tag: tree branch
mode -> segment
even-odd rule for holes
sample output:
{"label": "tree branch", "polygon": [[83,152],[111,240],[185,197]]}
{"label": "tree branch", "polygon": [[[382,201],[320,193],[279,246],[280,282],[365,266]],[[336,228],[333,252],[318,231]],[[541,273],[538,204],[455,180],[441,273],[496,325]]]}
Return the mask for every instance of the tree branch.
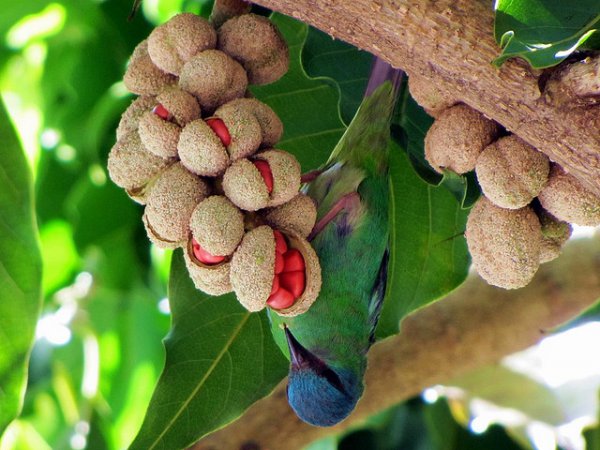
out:
{"label": "tree branch", "polygon": [[556,108],[540,90],[540,71],[533,71],[525,62],[513,60],[506,63],[499,69],[490,64],[500,51],[493,37],[493,9],[491,0],[256,0],[255,2],[308,23],[338,38],[375,54],[406,71],[410,75],[425,77],[450,98],[463,102],[480,111],[546,154],[564,167],[600,196],[600,106],[591,106]]}
{"label": "tree branch", "polygon": [[406,400],[431,385],[438,384],[476,368],[496,362],[505,355],[527,348],[542,339],[546,332],[578,315],[600,298],[600,235],[594,238],[569,242],[559,259],[542,266],[532,282],[523,289],[509,291],[489,286],[478,277],[470,276],[466,283],[445,299],[415,313],[405,319],[400,334],[375,344],[370,353],[365,394],[352,415],[338,426],[331,428],[312,427],[300,421],[286,403],[285,380],[276,389],[272,395],[256,403],[236,422],[202,440],[194,446],[194,450],[299,449],[312,441],[331,433],[337,433],[377,412]]}

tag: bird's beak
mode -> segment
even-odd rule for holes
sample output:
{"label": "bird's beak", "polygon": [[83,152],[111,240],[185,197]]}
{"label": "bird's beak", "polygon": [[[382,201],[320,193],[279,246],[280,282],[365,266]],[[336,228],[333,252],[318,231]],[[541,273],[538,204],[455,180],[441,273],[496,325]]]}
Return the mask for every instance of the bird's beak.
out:
{"label": "bird's beak", "polygon": [[300,344],[290,331],[286,325],[284,329],[286,337],[290,354],[291,364],[294,367],[299,368],[305,365],[308,361],[307,357],[308,353],[306,349]]}

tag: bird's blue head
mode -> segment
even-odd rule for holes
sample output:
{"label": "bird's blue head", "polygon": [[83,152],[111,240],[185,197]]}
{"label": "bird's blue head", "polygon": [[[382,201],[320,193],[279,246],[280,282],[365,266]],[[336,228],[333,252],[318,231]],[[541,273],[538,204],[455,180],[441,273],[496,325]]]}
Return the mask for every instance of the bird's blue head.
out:
{"label": "bird's blue head", "polygon": [[287,391],[288,401],[290,405],[300,419],[312,425],[325,427],[335,425],[347,417],[353,410],[363,391],[362,379],[347,368],[333,367],[301,345],[286,326],[285,331],[291,358],[291,366],[289,374]]}

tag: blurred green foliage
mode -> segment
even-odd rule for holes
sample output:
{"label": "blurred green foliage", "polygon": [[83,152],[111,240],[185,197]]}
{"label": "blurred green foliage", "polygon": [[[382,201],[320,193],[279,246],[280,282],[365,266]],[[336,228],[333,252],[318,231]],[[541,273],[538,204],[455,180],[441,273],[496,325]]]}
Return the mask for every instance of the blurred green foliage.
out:
{"label": "blurred green foliage", "polygon": [[[231,296],[212,303],[191,287],[178,254],[173,259],[170,295],[173,308],[173,325],[166,300],[172,254],[150,246],[140,220],[142,209],[107,179],[106,162],[120,115],[132,99],[120,82],[130,53],[152,28],[181,10],[209,15],[210,0],[145,0],[134,21],[127,21],[132,2],[120,0],[1,0],[0,96],[14,124],[22,152],[7,118],[0,117],[2,168],[9,168],[25,198],[0,196],[0,215],[20,219],[10,208],[24,204],[23,223],[36,217],[44,272],[40,280],[35,229],[21,224],[11,226],[27,234],[29,257],[6,255],[4,248],[15,249],[6,234],[0,236],[0,262],[30,275],[28,302],[2,298],[0,331],[9,336],[13,349],[0,339],[0,390],[14,396],[9,403],[0,394],[0,430],[17,415],[25,381],[27,387],[20,416],[11,423],[0,442],[0,449],[120,449],[128,446],[140,430],[157,383],[156,397],[166,396],[174,385],[185,398],[177,405],[219,392],[219,374],[240,381],[257,361],[242,356],[260,354],[268,371],[235,386],[245,398],[230,403],[217,397],[210,401],[227,406],[210,422],[204,422],[212,410],[196,404],[200,423],[166,443],[189,442],[233,420],[251,403],[265,394],[284,376],[286,362],[270,342],[264,342],[265,316],[244,313]],[[394,267],[397,284],[404,286],[389,295],[379,336],[394,334],[403,315],[441,297],[464,280],[468,263],[462,232],[467,209],[478,195],[472,179],[440,179],[423,160],[422,139],[432,120],[405,93],[394,129],[397,143],[394,161],[397,235],[407,256]],[[281,15],[276,20],[288,39],[295,70],[274,85],[252,88],[254,94],[277,110],[287,127],[280,146],[297,155],[306,171],[317,167],[325,160],[359,105],[368,73],[371,56]],[[361,429],[314,445],[319,448],[427,449],[512,448],[515,444],[495,428],[479,440],[454,421],[445,404],[429,406],[416,400],[377,415]],[[172,351],[178,352],[174,364],[209,353],[232,352],[211,378],[195,377],[188,391],[172,372]],[[211,342],[180,338],[203,327],[186,316],[192,301],[199,304],[196,313],[207,314],[229,323],[230,336],[214,335]],[[24,371],[42,293],[43,304],[26,380]],[[136,443],[142,449],[154,437],[146,425]],[[18,355],[20,367],[6,365],[7,355]],[[13,181],[11,177],[0,177],[0,190],[5,190]],[[417,222],[407,224],[402,218],[405,211]],[[218,387],[205,394],[205,380]],[[447,430],[453,439],[440,438],[439,429]],[[27,167],[31,173],[33,193],[28,190]],[[151,406],[146,420],[160,416]],[[28,200],[35,196],[35,215]],[[235,339],[247,331],[248,340]]]}

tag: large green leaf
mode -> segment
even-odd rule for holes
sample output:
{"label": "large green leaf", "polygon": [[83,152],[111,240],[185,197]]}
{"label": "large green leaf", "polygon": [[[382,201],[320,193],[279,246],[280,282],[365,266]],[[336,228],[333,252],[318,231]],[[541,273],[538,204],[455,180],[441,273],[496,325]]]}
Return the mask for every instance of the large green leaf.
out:
{"label": "large green leaf", "polygon": [[138,435],[130,449],[179,449],[188,446],[208,433],[224,426],[234,420],[255,401],[268,394],[287,372],[287,362],[271,338],[268,321],[265,313],[249,313],[238,302],[232,293],[215,298],[196,290],[186,271],[181,250],[174,254],[169,289],[169,297],[172,310],[172,329],[165,340],[166,356],[165,366],[147,411],[146,417]]}
{"label": "large green leaf", "polygon": [[31,175],[26,160],[3,105],[0,101],[0,153],[2,161],[0,168],[0,434],[18,414],[21,408],[26,381],[28,361],[41,304],[41,257],[39,249],[33,203]]}
{"label": "large green leaf", "polygon": [[521,57],[528,61],[534,68],[544,68],[558,64],[578,49],[585,48],[592,37],[596,40],[600,23],[600,0],[578,0],[574,1],[554,0],[497,0],[497,6],[495,24],[495,34],[496,40],[503,49],[502,54],[493,62],[498,66],[510,57]]}
{"label": "large green leaf", "polygon": [[366,52],[359,50],[355,47],[342,41],[334,39],[322,31],[311,27],[308,31],[307,39],[302,52],[302,64],[307,74],[312,77],[329,77],[340,91],[340,114],[345,124],[349,124],[353,117],[362,99],[368,79],[369,70],[373,56]]}
{"label": "large green leaf", "polygon": [[406,154],[395,144],[392,149],[390,162],[391,218],[391,237],[387,292],[377,330],[377,337],[382,338],[397,333],[400,321],[408,314],[444,296],[463,282],[467,275],[469,260],[466,244],[463,235],[467,214],[446,187],[429,185],[415,173]]}

